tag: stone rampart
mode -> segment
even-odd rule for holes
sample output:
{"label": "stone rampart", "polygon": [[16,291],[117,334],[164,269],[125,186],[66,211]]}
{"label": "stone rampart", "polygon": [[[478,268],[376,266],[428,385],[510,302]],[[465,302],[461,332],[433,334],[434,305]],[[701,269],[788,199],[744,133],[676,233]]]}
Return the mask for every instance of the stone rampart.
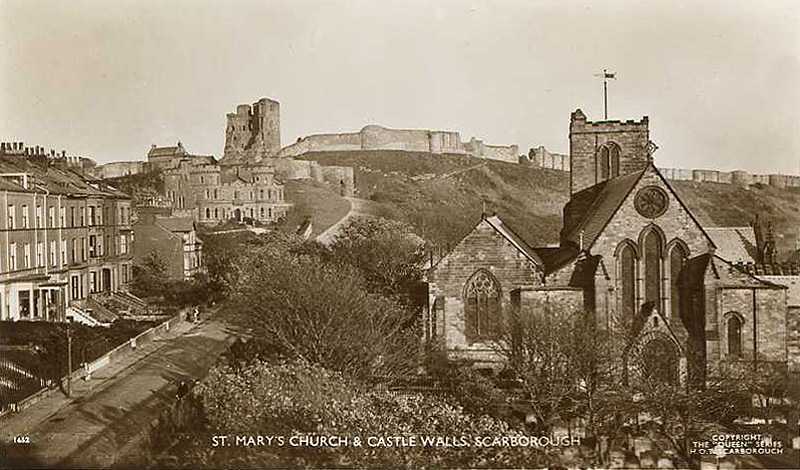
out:
{"label": "stone rampart", "polygon": [[367,125],[357,133],[319,134],[302,137],[295,143],[284,148],[278,153],[278,157],[295,157],[309,152],[320,151],[396,150],[420,152],[427,152],[435,154],[463,154],[475,157],[518,163],[518,146],[514,145],[505,146],[489,145],[480,140],[473,138],[468,142],[461,142],[460,132],[416,129],[392,129],[376,125]]}

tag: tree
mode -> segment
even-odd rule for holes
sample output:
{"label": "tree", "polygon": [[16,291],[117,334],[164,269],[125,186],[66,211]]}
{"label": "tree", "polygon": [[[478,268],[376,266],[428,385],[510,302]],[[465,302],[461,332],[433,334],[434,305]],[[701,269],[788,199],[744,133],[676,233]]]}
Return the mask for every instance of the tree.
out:
{"label": "tree", "polygon": [[595,419],[603,408],[599,397],[611,394],[613,362],[610,358],[611,350],[607,332],[598,327],[593,315],[542,302],[530,302],[524,306],[511,308],[500,322],[497,338],[493,343],[497,352],[505,358],[507,366],[518,379],[534,414],[537,426],[548,432],[556,422],[563,418],[582,416],[588,418],[590,431],[594,431]]}
{"label": "tree", "polygon": [[412,228],[405,223],[379,218],[354,218],[344,227],[331,245],[330,250],[333,262],[354,267],[362,273],[368,290],[396,300],[406,305],[412,306],[419,305],[418,289],[422,278],[425,257],[422,240],[414,234]]}
{"label": "tree", "polygon": [[163,287],[167,281],[167,266],[165,261],[160,257],[156,251],[152,251],[139,263],[133,265],[133,279],[131,288],[134,294],[140,297],[146,297],[157,296],[161,294]]}
{"label": "tree", "polygon": [[352,375],[399,374],[411,372],[416,366],[419,344],[416,329],[405,327],[404,322],[410,315],[403,306],[364,289],[364,281],[359,272],[350,267],[322,262],[319,258],[269,245],[249,252],[247,263],[241,267],[228,315],[231,323],[272,344],[284,351],[287,355]]}

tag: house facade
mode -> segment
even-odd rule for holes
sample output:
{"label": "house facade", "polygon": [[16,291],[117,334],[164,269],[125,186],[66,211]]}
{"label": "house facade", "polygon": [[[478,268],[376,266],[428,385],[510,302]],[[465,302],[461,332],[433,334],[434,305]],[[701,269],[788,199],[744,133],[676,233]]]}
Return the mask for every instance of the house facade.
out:
{"label": "house facade", "polygon": [[69,161],[62,157],[4,147],[0,158],[0,279],[0,320],[64,321],[68,318],[68,309],[81,310],[92,293],[125,290],[132,277],[131,200],[129,196],[101,182],[90,180],[70,166]]}

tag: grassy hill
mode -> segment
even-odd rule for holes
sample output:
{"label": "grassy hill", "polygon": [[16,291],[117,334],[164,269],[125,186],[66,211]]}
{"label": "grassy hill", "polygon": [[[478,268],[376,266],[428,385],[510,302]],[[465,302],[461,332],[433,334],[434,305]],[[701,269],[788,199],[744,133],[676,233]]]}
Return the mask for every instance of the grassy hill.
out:
{"label": "grassy hill", "polygon": [[[302,157],[329,165],[343,165],[355,167],[357,197],[372,201],[370,211],[381,216],[410,223],[424,239],[446,248],[459,241],[478,221],[485,201],[487,212],[495,212],[510,223],[527,242],[535,246],[557,242],[561,223],[561,211],[569,197],[569,173],[460,156],[398,151],[361,151],[357,152],[311,152]],[[774,222],[779,252],[783,257],[794,248],[800,228],[800,188],[780,189],[755,184],[746,189],[732,185],[706,182],[674,181],[673,186],[703,225],[711,226],[746,226],[757,214]]]}
{"label": "grassy hill", "polygon": [[312,238],[317,236],[345,216],[350,209],[350,203],[328,185],[307,180],[294,180],[285,182],[285,200],[295,205],[289,212],[283,225],[286,230],[294,232],[303,221],[310,217],[312,224]]}

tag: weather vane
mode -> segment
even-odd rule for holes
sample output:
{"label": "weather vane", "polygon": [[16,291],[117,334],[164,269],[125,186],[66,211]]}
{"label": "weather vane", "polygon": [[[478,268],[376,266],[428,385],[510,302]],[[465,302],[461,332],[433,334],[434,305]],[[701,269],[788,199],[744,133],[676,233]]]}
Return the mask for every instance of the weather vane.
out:
{"label": "weather vane", "polygon": [[608,113],[607,90],[607,84],[609,79],[616,79],[616,72],[608,72],[607,69],[603,69],[603,74],[595,74],[595,76],[603,76],[603,83],[604,87],[603,91],[604,99],[604,119],[607,120],[608,118]]}

